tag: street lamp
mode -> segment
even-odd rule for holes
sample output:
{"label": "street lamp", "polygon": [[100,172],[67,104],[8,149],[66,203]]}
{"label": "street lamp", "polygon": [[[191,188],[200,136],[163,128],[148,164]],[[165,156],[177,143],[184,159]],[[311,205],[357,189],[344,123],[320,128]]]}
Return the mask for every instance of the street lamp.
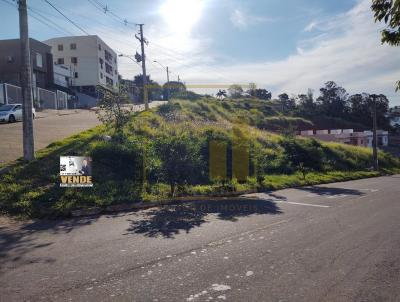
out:
{"label": "street lamp", "polygon": [[121,54],[117,55],[120,57],[124,57],[128,58],[134,62],[137,63],[137,62],[133,57],[133,56]]}
{"label": "street lamp", "polygon": [[167,101],[169,101],[169,94],[170,96],[169,87],[169,68],[167,65],[166,67],[162,64],[156,60],[152,61],[155,63],[158,63],[162,68],[166,70],[167,76]]}

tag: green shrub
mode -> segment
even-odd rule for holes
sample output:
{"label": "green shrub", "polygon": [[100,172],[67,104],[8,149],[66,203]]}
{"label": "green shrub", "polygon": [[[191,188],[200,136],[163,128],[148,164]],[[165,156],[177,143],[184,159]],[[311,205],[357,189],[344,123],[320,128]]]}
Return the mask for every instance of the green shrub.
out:
{"label": "green shrub", "polygon": [[122,144],[118,144],[110,142],[103,142],[96,144],[91,152],[92,159],[94,163],[93,168],[93,180],[96,182],[104,182],[109,180],[124,181],[126,180],[134,182],[143,182],[143,148],[136,142],[131,142]]}

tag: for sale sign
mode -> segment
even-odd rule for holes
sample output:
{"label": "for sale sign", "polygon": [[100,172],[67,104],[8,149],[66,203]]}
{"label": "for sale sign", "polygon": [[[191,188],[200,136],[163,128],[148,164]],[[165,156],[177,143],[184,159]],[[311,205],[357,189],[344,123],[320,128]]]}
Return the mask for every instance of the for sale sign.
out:
{"label": "for sale sign", "polygon": [[72,156],[60,156],[60,187],[93,187],[92,178],[92,160],[90,157]]}

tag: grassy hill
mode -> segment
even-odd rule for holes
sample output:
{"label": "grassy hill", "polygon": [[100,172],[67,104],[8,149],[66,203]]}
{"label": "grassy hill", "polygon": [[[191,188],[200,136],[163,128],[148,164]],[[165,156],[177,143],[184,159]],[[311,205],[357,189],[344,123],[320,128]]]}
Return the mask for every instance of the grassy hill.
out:
{"label": "grassy hill", "polygon": [[[276,112],[265,102],[256,100],[233,101],[229,100],[202,99],[197,101],[173,101],[150,111],[134,114],[124,128],[123,140],[106,141],[103,135],[113,135],[113,130],[100,126],[50,145],[36,154],[37,159],[30,163],[19,161],[10,165],[8,172],[0,176],[0,212],[34,217],[53,216],[68,216],[71,210],[96,206],[104,207],[109,205],[130,202],[164,199],[170,196],[211,195],[248,190],[266,190],[375,176],[380,174],[369,170],[372,160],[371,150],[363,148],[332,143],[325,143],[293,136],[288,130],[283,137],[264,130],[288,129],[311,122],[303,119],[276,116]],[[87,155],[93,157],[93,188],[59,188],[59,159],[60,155]],[[209,145],[212,140],[226,145],[227,160],[227,179],[209,179]],[[239,181],[235,178],[232,163],[232,149],[236,146],[248,147],[249,161],[249,177],[244,181]],[[400,172],[400,160],[380,151],[380,162],[383,173]]]}

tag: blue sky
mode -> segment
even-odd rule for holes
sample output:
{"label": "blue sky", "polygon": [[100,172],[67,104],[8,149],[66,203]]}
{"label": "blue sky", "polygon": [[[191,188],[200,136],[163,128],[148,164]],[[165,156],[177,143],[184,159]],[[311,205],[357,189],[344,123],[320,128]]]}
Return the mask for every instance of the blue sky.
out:
{"label": "blue sky", "polygon": [[[134,38],[135,26],[127,26],[109,12],[105,15],[95,4],[108,7],[111,12],[133,23],[145,23],[145,35],[150,42],[146,48],[149,72],[154,79],[160,82],[165,82],[165,73],[161,67],[151,61],[156,60],[170,67],[172,80],[179,75],[188,84],[216,84],[227,85],[232,83],[247,84],[254,81],[258,86],[272,91],[275,96],[280,93],[296,94],[306,92],[309,87],[318,95],[318,90],[326,81],[333,80],[347,89],[349,93],[365,92],[386,94],[393,105],[400,105],[400,94],[394,92],[394,84],[400,77],[400,49],[381,45],[379,32],[382,25],[374,23],[370,8],[371,0],[252,0],[248,1],[228,0],[164,0],[146,1],[98,0],[49,0],[89,33],[98,35],[119,53],[134,54],[139,48],[139,42]],[[30,32],[32,37],[41,40],[57,36],[78,35],[84,34],[64,20],[58,13],[42,0],[28,0],[32,15],[42,20],[44,16],[51,25],[45,25],[30,17]],[[0,0],[0,16],[3,25],[0,29],[0,39],[18,38],[18,17],[16,8]],[[122,57],[119,61],[120,74],[129,79],[140,72],[139,66]],[[212,92],[212,88],[202,92]]]}

